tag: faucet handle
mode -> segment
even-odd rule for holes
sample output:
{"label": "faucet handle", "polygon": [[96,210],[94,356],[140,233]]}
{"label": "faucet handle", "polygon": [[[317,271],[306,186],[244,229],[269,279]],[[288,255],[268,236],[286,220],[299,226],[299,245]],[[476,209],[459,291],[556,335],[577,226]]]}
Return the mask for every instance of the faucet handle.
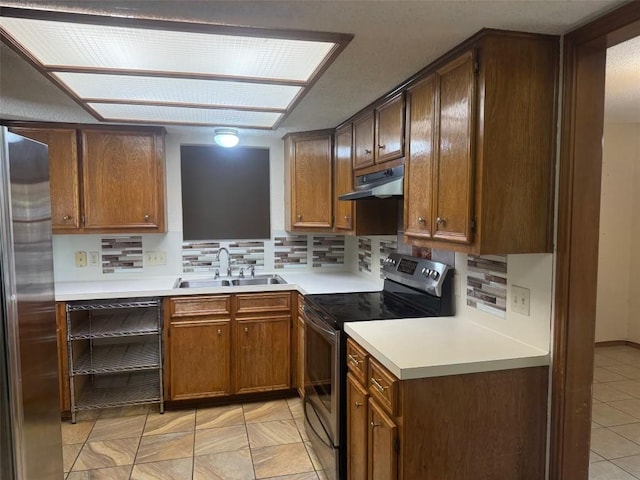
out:
{"label": "faucet handle", "polygon": [[219,269],[215,269],[215,273],[214,278],[217,279],[219,278]]}
{"label": "faucet handle", "polygon": [[240,267],[239,272],[239,278],[244,278],[244,268],[242,267]]}
{"label": "faucet handle", "polygon": [[255,266],[253,265],[251,265],[249,266],[251,278],[254,278],[255,276]]}

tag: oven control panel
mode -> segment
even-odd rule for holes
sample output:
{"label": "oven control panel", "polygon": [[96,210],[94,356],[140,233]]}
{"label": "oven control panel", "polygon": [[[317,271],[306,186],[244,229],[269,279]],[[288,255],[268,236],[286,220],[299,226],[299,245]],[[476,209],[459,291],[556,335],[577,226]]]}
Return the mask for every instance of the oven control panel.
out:
{"label": "oven control panel", "polygon": [[447,275],[453,273],[453,268],[446,264],[429,260],[396,253],[391,253],[387,258],[383,260],[383,274],[387,279],[439,296],[442,294],[442,285],[446,279]]}

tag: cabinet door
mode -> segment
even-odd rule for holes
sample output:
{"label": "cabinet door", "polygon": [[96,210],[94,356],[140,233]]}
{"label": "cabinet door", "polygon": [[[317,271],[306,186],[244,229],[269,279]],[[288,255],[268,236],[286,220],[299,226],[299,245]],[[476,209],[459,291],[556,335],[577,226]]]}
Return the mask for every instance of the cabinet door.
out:
{"label": "cabinet door", "polygon": [[397,480],[397,453],[396,449],[397,439],[397,427],[393,420],[370,398],[368,417],[369,421],[368,448],[368,458],[369,480]]}
{"label": "cabinet door", "polygon": [[292,205],[292,226],[297,227],[328,228],[332,227],[332,205],[333,201],[332,192],[332,139],[329,134],[318,138],[295,140],[293,156]]}
{"label": "cabinet door", "polygon": [[335,187],[334,198],[334,204],[335,218],[334,227],[339,230],[348,231],[353,230],[353,220],[354,206],[352,201],[341,201],[338,199],[339,195],[353,191],[353,174],[352,151],[352,126],[350,125],[336,132],[335,139],[335,164],[334,183]]}
{"label": "cabinet door", "polygon": [[405,209],[405,235],[417,238],[430,238],[432,230],[432,212],[433,202],[432,195],[434,152],[436,81],[435,75],[431,75],[408,90],[406,99],[408,111],[408,145],[407,156],[405,160],[405,191],[404,195]]}
{"label": "cabinet door", "polygon": [[161,141],[156,135],[146,132],[99,131],[82,130],[83,154],[82,158],[85,219],[85,229],[117,228],[155,231],[164,230],[164,188]]}
{"label": "cabinet door", "polygon": [[81,224],[78,162],[76,129],[48,129],[10,128],[14,133],[47,144],[49,156],[50,188],[52,228],[54,233],[65,233],[80,228]]}
{"label": "cabinet door", "polygon": [[374,164],[374,117],[373,110],[354,121],[353,126],[353,142],[354,148],[353,169],[357,169],[367,167]]}
{"label": "cabinet door", "polygon": [[470,243],[472,234],[471,228],[473,189],[473,165],[475,82],[473,52],[468,52],[437,71],[439,88],[438,95],[439,100],[438,117],[439,126],[438,147],[435,169],[435,229],[433,237],[463,243]]}
{"label": "cabinet door", "polygon": [[376,125],[375,163],[381,163],[400,158],[404,155],[404,98],[401,93],[388,101],[376,109]]}
{"label": "cabinet door", "polygon": [[171,321],[169,336],[170,374],[170,398],[174,400],[227,395],[231,394],[230,375],[230,357],[231,337],[230,319],[214,319],[208,320],[200,318],[191,321],[187,318],[183,318],[179,321]]}
{"label": "cabinet door", "polygon": [[235,375],[236,383],[235,393],[244,393],[266,391],[290,388],[290,328],[291,321],[289,316],[275,316],[275,317],[255,319],[236,319]]}
{"label": "cabinet door", "polygon": [[349,373],[347,379],[347,480],[367,480],[367,463],[368,401],[369,395],[365,388]]}

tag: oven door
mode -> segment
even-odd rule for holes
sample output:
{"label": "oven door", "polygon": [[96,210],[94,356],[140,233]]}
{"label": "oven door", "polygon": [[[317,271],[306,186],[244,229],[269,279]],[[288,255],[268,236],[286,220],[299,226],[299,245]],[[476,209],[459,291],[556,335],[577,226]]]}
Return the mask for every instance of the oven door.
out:
{"label": "oven door", "polygon": [[335,329],[322,319],[320,315],[306,304],[304,308],[305,324],[305,400],[310,403],[325,431],[330,436],[334,446],[339,446],[340,433],[339,429],[340,361],[340,331]]}

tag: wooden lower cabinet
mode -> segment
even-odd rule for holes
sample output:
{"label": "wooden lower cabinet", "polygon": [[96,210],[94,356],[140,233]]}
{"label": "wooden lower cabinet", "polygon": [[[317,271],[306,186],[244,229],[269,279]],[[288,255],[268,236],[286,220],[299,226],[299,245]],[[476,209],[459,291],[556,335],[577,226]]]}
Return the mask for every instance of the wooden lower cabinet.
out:
{"label": "wooden lower cabinet", "polygon": [[[459,480],[494,479],[543,480],[545,473],[548,371],[546,366],[406,380],[397,379],[374,359],[370,357],[364,386],[353,373],[357,366],[348,362],[349,370],[347,381],[347,480],[415,480]],[[348,339],[347,352],[363,348]],[[363,415],[366,419],[366,433],[363,432]],[[365,353],[364,363],[371,354]],[[366,457],[366,473],[363,465]]]}
{"label": "wooden lower cabinet", "polygon": [[280,316],[276,317],[252,319],[237,319],[236,324],[235,366],[236,384],[236,393],[249,393],[273,390],[285,389],[290,387],[290,335],[291,323],[290,316]]}
{"label": "wooden lower cabinet", "polygon": [[171,322],[170,329],[169,355],[171,359],[169,370],[170,398],[174,400],[221,396],[231,394],[230,368],[231,360],[231,336],[230,319],[219,320],[213,319],[192,319],[188,316],[186,321]]}
{"label": "wooden lower cabinet", "polygon": [[291,349],[292,309],[291,292],[271,292],[266,293],[196,296],[167,298],[165,305],[165,393],[167,400],[186,400],[291,389]]}
{"label": "wooden lower cabinet", "polygon": [[347,429],[347,480],[367,480],[367,464],[368,454],[367,450],[368,440],[368,403],[369,395],[367,391],[350,372],[347,376],[347,416],[348,420]]}

